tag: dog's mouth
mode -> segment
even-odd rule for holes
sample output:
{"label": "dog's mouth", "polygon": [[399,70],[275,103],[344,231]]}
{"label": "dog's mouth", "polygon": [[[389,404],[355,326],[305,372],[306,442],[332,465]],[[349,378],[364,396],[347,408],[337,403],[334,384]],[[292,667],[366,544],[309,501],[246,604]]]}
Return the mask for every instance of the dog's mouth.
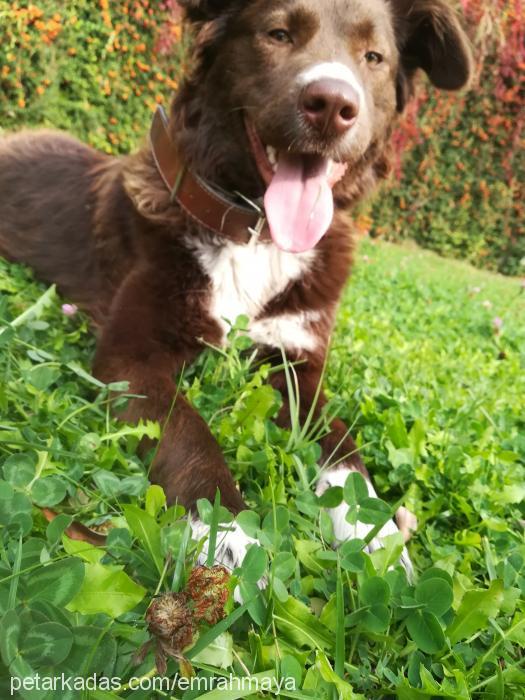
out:
{"label": "dog's mouth", "polygon": [[347,166],[322,155],[303,153],[294,153],[288,150],[278,150],[272,146],[263,144],[251,120],[245,119],[246,129],[254,158],[260,175],[267,187],[264,199],[265,210],[273,241],[281,249],[288,252],[299,253],[313,249],[330,228],[334,213],[334,206],[332,188],[343,177]]}

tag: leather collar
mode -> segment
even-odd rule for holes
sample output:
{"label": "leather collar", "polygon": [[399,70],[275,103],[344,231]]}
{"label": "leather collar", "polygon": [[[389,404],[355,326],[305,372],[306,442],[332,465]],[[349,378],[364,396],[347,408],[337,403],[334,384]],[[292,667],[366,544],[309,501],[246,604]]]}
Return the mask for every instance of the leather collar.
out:
{"label": "leather collar", "polygon": [[216,234],[223,236],[234,242],[247,244],[255,238],[259,240],[271,240],[270,232],[263,210],[258,209],[254,203],[251,208],[235,204],[210,186],[187,168],[169,134],[167,117],[163,107],[158,107],[152,121],[150,132],[150,140],[151,150],[158,170],[172,197],[194,221]]}

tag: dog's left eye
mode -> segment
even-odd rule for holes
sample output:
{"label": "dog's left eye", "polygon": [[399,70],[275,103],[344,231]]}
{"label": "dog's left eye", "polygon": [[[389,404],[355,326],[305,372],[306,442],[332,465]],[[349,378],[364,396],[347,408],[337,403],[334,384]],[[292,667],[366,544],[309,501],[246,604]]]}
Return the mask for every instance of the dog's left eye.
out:
{"label": "dog's left eye", "polygon": [[279,43],[293,43],[292,37],[287,30],[281,29],[276,29],[269,32],[268,33],[270,37]]}
{"label": "dog's left eye", "polygon": [[378,65],[382,63],[384,59],[382,55],[382,54],[379,53],[374,51],[370,51],[365,54],[365,58],[367,62],[371,64]]}

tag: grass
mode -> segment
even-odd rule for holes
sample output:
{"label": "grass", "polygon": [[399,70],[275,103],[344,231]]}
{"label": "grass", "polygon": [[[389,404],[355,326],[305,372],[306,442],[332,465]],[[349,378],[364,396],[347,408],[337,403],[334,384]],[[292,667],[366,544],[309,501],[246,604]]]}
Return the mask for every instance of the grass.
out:
{"label": "grass", "polygon": [[[191,664],[200,677],[255,674],[261,684],[291,681],[280,693],[288,698],[514,699],[525,697],[524,541],[525,391],[525,293],[519,280],[488,274],[415,248],[362,241],[356,253],[357,268],[341,307],[326,375],[331,409],[352,426],[379,493],[390,506],[402,499],[419,517],[419,528],[409,547],[419,578],[412,586],[396,564],[401,544],[394,536],[383,551],[364,555],[362,541],[354,540],[335,553],[330,521],[309,486],[318,477],[316,431],[282,431],[272,422],[281,400],[267,384],[269,368],[256,363],[239,321],[227,353],[206,352],[181,380],[183,389],[210,423],[252,508],[239,517],[244,530],[260,539],[236,574],[246,604],[241,608],[229,600],[226,618],[216,626],[202,626],[197,646],[187,649],[181,668],[188,674]],[[155,694],[129,687],[131,677],[152,677],[155,661],[151,652],[135,667],[132,656],[148,639],[144,614],[154,594],[184,590],[201,544],[192,540],[180,507],[167,508],[161,490],[148,484],[147,467],[135,454],[140,437],[159,435],[159,425],[122,426],[111,419],[112,394],[88,374],[93,346],[84,318],[65,316],[55,292],[34,283],[24,269],[0,261],[0,672],[3,694],[10,693],[9,677],[104,674],[122,679],[121,689],[85,693],[19,690],[18,698],[189,698],[207,696],[180,688]],[[358,477],[327,495],[324,504],[334,505],[344,498],[366,522],[379,523],[387,505],[365,499]],[[106,547],[96,548],[63,536],[73,518],[94,527],[111,528]],[[217,504],[199,503],[201,517],[213,524],[213,540],[218,539],[229,518]],[[217,687],[209,700],[256,696],[251,690],[234,693]],[[61,514],[49,525],[41,509],[52,508]],[[268,588],[261,594],[256,583],[265,575]],[[173,676],[178,664],[170,660],[168,670]]]}

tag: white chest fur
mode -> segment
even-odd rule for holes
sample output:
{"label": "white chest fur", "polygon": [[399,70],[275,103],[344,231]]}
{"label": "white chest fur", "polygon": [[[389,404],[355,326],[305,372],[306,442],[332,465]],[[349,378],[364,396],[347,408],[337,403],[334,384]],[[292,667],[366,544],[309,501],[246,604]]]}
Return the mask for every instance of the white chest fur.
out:
{"label": "white chest fur", "polygon": [[317,312],[299,312],[259,318],[267,304],[295,281],[301,278],[315,263],[316,251],[299,254],[286,253],[277,248],[274,244],[253,242],[246,246],[217,240],[206,242],[192,240],[187,243],[194,251],[203,269],[211,281],[210,314],[222,327],[225,339],[231,325],[241,314],[249,318],[249,334],[255,343],[278,347],[282,345],[285,349],[311,351],[315,349],[316,338],[310,327],[320,317]]}

